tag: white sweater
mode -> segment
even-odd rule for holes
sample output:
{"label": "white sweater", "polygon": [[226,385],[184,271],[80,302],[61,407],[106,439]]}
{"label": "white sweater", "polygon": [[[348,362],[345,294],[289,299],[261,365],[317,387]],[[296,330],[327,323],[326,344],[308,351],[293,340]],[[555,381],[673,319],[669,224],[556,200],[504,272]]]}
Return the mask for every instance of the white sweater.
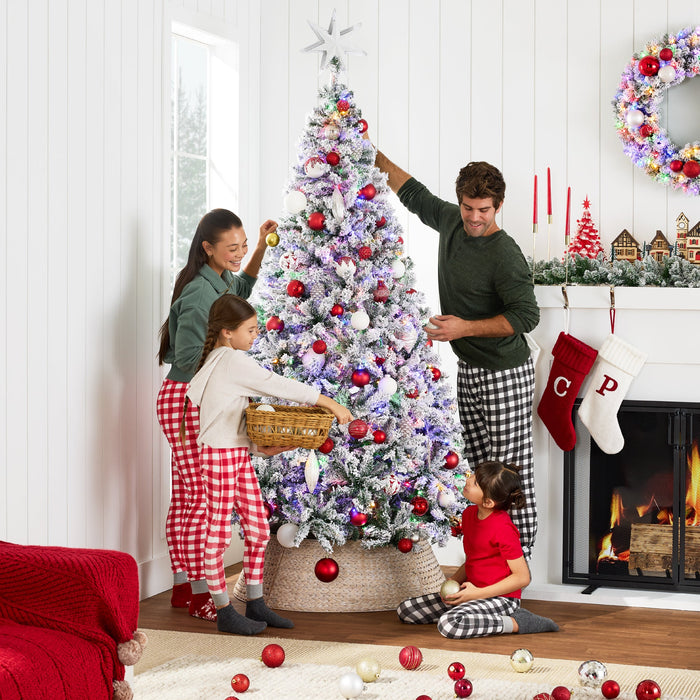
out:
{"label": "white sweater", "polygon": [[281,398],[299,403],[316,404],[320,395],[318,390],[301,382],[278,375],[262,367],[243,351],[221,346],[211,352],[202,367],[191,380],[187,393],[191,402],[200,407],[200,431],[197,439],[198,445],[207,445],[214,448],[252,447],[246,432],[245,411],[249,403],[249,397],[265,396]]}

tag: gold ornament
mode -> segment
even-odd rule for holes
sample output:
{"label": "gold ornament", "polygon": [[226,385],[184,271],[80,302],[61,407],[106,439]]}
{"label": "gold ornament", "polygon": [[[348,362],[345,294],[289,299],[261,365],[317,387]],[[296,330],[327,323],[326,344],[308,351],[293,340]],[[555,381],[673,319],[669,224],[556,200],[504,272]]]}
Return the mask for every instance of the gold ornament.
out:
{"label": "gold ornament", "polygon": [[510,664],[515,671],[519,673],[523,673],[530,670],[534,662],[534,657],[530,651],[524,648],[514,650],[510,657]]}
{"label": "gold ornament", "polygon": [[379,678],[381,670],[380,664],[373,657],[364,657],[358,661],[355,668],[356,673],[361,677],[364,682],[368,683],[376,681]]}
{"label": "gold ornament", "polygon": [[440,590],[440,594],[443,599],[450,597],[456,594],[461,590],[461,586],[456,580],[452,579],[447,579],[442,585]]}
{"label": "gold ornament", "polygon": [[266,242],[269,247],[275,247],[279,244],[280,240],[279,236],[276,232],[272,232],[266,235]]}

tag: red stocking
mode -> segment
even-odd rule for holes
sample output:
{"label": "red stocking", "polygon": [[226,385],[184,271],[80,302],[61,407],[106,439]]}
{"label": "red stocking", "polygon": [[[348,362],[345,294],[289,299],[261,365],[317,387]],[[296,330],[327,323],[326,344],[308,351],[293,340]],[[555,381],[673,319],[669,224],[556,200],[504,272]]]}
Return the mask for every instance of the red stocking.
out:
{"label": "red stocking", "polygon": [[598,354],[596,350],[565,332],[561,332],[552,350],[552,354],[554,358],[546,388],[537,408],[537,412],[558,446],[566,452],[574,448],[576,441],[576,434],[571,418],[573,405],[583,381],[590,370]]}

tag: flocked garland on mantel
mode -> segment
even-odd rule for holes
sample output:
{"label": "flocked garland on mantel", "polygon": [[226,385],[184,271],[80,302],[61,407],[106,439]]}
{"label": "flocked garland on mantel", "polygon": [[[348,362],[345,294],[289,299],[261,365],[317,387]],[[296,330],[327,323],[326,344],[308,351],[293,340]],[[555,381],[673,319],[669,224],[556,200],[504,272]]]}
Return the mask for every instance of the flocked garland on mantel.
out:
{"label": "flocked garland on mantel", "polygon": [[645,50],[634,55],[623,73],[613,104],[615,108],[615,122],[618,134],[624,145],[624,150],[636,166],[642,169],[659,183],[670,184],[690,195],[700,195],[700,140],[679,147],[673,143],[659,123],[659,108],[668,88],[700,74],[700,27],[694,28],[687,27],[675,34],[666,34],[658,41],[647,44]]}

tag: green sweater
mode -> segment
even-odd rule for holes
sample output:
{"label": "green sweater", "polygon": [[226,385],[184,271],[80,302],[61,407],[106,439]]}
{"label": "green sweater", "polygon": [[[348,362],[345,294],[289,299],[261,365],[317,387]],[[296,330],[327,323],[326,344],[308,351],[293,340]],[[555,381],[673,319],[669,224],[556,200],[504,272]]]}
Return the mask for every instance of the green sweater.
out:
{"label": "green sweater", "polygon": [[425,224],[439,232],[438,271],[438,284],[442,315],[453,315],[466,320],[486,319],[502,314],[513,327],[514,335],[499,338],[466,337],[450,341],[454,351],[460,359],[472,366],[495,370],[511,369],[524,363],[529,355],[529,348],[523,334],[534,329],[539,320],[539,310],[534,293],[533,280],[527,263],[517,243],[502,229],[488,236],[471,237],[465,232],[458,205],[443,200],[431,194],[425,186],[412,177],[400,188],[398,195],[401,202]]}
{"label": "green sweater", "polygon": [[172,365],[166,378],[180,382],[189,382],[195,373],[199,362],[206,335],[210,307],[216,299],[226,292],[245,298],[249,297],[257,279],[243,272],[235,275],[226,269],[220,277],[208,264],[204,264],[195,277],[184,288],[177,300],[172,304],[169,315],[170,346],[165,357],[165,362]]}

